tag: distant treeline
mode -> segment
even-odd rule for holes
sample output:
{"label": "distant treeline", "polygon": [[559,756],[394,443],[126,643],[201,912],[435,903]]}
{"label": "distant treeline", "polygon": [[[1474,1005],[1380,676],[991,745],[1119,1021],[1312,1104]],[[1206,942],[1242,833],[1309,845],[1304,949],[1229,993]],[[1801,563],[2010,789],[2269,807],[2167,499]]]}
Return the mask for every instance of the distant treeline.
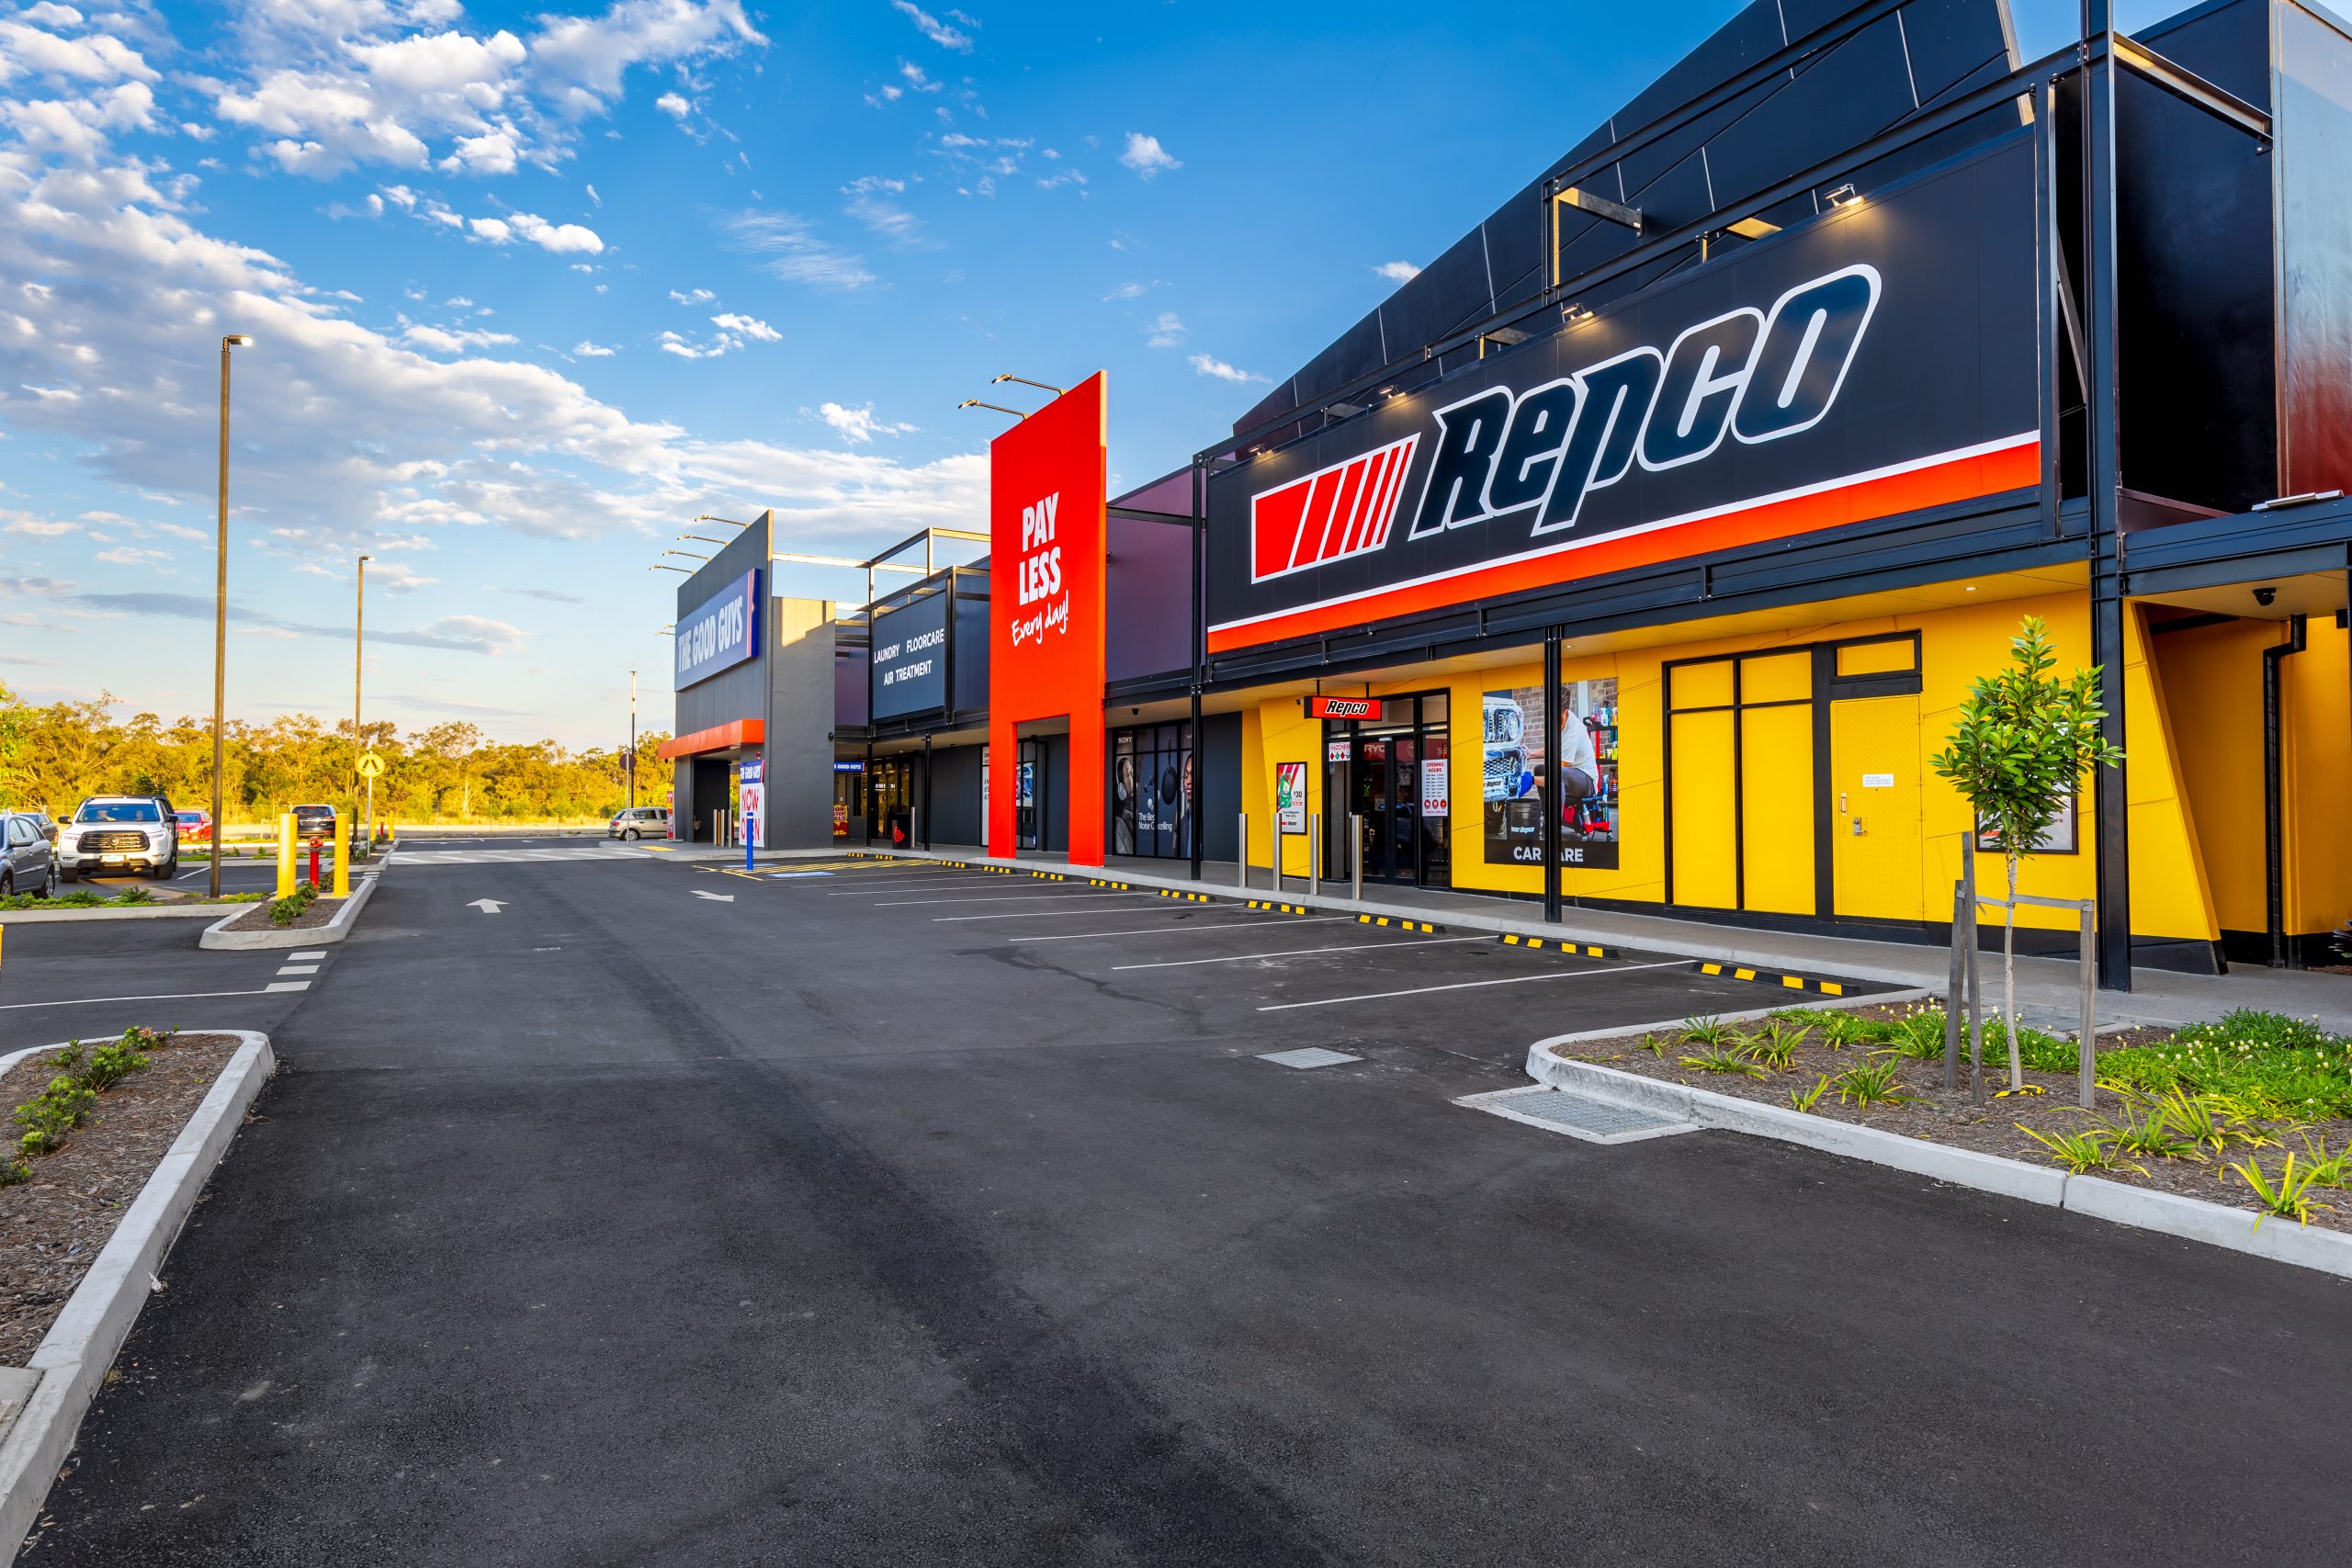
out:
{"label": "distant treeline", "polygon": [[[369,722],[360,737],[387,764],[375,785],[376,814],[382,821],[538,821],[598,817],[623,804],[627,792],[622,749],[571,751],[549,740],[515,744],[490,743],[474,724],[449,721],[403,738],[393,724]],[[182,809],[209,807],[212,745],[209,722],[184,716],[168,723],[151,712],[114,718],[111,699],[30,706],[0,684],[0,805],[45,811],[62,819],[87,795],[112,793],[164,795]],[[297,803],[338,803],[351,798],[352,725],[346,718],[330,727],[313,716],[295,714],[259,726],[232,721],[227,727],[222,786],[225,816],[231,824],[266,821]],[[639,803],[664,804],[670,770],[657,756],[666,732],[639,737]]]}

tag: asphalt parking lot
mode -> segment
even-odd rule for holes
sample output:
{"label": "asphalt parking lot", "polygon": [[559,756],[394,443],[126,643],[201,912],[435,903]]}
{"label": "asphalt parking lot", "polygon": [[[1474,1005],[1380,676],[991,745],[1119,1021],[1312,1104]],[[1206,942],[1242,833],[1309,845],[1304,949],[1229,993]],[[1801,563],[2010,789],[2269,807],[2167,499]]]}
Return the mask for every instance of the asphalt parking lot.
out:
{"label": "asphalt parking lot", "polygon": [[[2344,1281],[1757,1140],[1707,1133],[1603,1148],[1462,1108],[1457,1097],[1519,1084],[1526,1043],[1546,1033],[1766,1005],[1782,995],[1640,954],[1593,959],[1046,880],[843,859],[755,871],[597,850],[582,857],[396,858],[359,929],[271,1026],[284,1064],[177,1247],[47,1506],[30,1562],[91,1564],[1487,1562],[1740,1563],[2324,1562],[2352,1549],[2332,1465],[2352,1380]],[[1259,1058],[1307,1044],[1363,1059],[1300,1072]]]}

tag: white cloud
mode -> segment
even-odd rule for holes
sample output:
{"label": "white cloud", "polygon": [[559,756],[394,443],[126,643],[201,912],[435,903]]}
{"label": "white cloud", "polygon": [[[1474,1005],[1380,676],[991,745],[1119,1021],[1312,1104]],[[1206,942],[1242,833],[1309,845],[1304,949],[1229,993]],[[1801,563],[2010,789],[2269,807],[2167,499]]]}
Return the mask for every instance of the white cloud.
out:
{"label": "white cloud", "polygon": [[689,100],[675,93],[665,93],[655,100],[654,107],[661,112],[682,123],[694,112],[695,106]]}
{"label": "white cloud", "polygon": [[901,61],[899,69],[902,77],[912,90],[923,93],[935,93],[942,90],[944,84],[930,78],[920,65],[914,62]]}
{"label": "white cloud", "polygon": [[78,531],[81,525],[68,521],[39,519],[24,513],[10,513],[11,521],[0,526],[0,532],[46,538],[62,536]]}
{"label": "white cloud", "polygon": [[127,566],[141,566],[171,558],[167,551],[120,546],[97,552],[95,558],[106,563]]}
{"label": "white cloud", "polygon": [[1417,265],[1406,261],[1396,260],[1380,264],[1373,267],[1376,275],[1390,282],[1401,285],[1418,276],[1421,269]]}
{"label": "white cloud", "polygon": [[817,416],[853,444],[869,444],[876,433],[893,434],[913,433],[919,428],[911,423],[877,421],[871,404],[852,408],[828,400],[819,407]]}
{"label": "white cloud", "polygon": [[534,214],[517,212],[511,215],[512,223],[524,239],[552,254],[601,254],[605,247],[601,236],[582,225],[552,223]]}
{"label": "white cloud", "polygon": [[[72,279],[46,294],[16,288],[0,297],[0,431],[67,452],[85,481],[209,503],[219,356],[205,345],[228,331],[255,334],[238,387],[241,450],[240,517],[257,531],[298,524],[319,530],[320,547],[438,536],[451,527],[489,526],[548,538],[584,538],[662,525],[683,513],[776,503],[791,535],[812,547],[858,552],[922,525],[969,526],[986,513],[986,457],[974,452],[909,464],[865,453],[695,434],[599,400],[558,370],[471,344],[456,356],[419,352],[400,325],[382,331],[349,318],[339,290],[309,283],[282,259],[219,231],[172,197],[154,165],[112,152],[102,127],[82,151],[0,141],[0,279]],[[874,282],[858,259],[830,247],[790,214],[752,213],[730,235],[786,276],[840,288]],[[49,592],[19,569],[0,574],[0,595]],[[424,218],[427,202],[407,186],[383,187],[386,201]],[[461,629],[423,646],[470,646]],[[158,338],[156,321],[182,322],[185,330]]]}
{"label": "white cloud", "polygon": [[903,247],[922,244],[926,235],[921,220],[899,205],[873,195],[858,195],[845,207],[844,211],[865,224],[874,232],[895,244]]}
{"label": "white cloud", "polygon": [[1173,347],[1181,344],[1187,334],[1187,329],[1176,312],[1163,311],[1147,330],[1148,335],[1148,346],[1157,348]]}
{"label": "white cloud", "polygon": [[439,579],[421,574],[403,563],[379,559],[370,559],[368,575],[370,584],[392,592],[408,592],[436,584]]}
{"label": "white cloud", "polygon": [[494,655],[520,648],[526,637],[521,629],[504,622],[470,615],[458,615],[443,617],[418,628],[417,635],[463,645],[470,645],[471,650]]}
{"label": "white cloud", "polygon": [[763,321],[735,313],[723,313],[710,318],[713,323],[728,333],[739,334],[755,341],[767,342],[780,342],[782,334]]}
{"label": "white cloud", "polygon": [[1268,377],[1245,371],[1205,354],[1195,354],[1189,356],[1188,363],[1199,374],[1236,383],[1252,383],[1268,381]]}
{"label": "white cloud", "polygon": [[1162,172],[1181,168],[1182,163],[1166,152],[1156,136],[1129,131],[1125,148],[1119,157],[1119,162],[1148,181]]}
{"label": "white cloud", "polygon": [[778,278],[828,289],[854,289],[878,281],[861,258],[817,238],[808,220],[790,212],[756,210],[735,214],[720,224],[738,249],[765,258],[760,265]]}
{"label": "white cloud", "polygon": [[493,218],[476,218],[469,220],[469,226],[475,235],[495,244],[505,244],[514,238],[514,231],[506,221]]}
{"label": "white cloud", "polygon": [[584,185],[585,193],[594,207],[601,208],[602,204],[601,197],[593,183]]}
{"label": "white cloud", "polygon": [[1105,302],[1132,300],[1141,297],[1150,286],[1141,282],[1130,281],[1118,286],[1110,293],[1102,297]]}
{"label": "white cloud", "polygon": [[406,327],[401,335],[401,341],[411,346],[441,354],[458,354],[470,347],[495,347],[514,344],[518,339],[509,334],[472,330],[449,331],[423,324],[413,324]]}
{"label": "white cloud", "polygon": [[669,291],[669,297],[676,303],[689,307],[712,301],[715,298],[714,293],[707,288],[696,288],[684,293],[674,289]]}
{"label": "white cloud", "polygon": [[601,345],[588,340],[582,340],[571,351],[574,355],[584,357],[610,357],[620,352],[615,347]]}
{"label": "white cloud", "polygon": [[[891,0],[892,8],[908,17],[926,39],[942,48],[959,52],[969,52],[973,47],[972,39],[922,9],[910,0]],[[973,25],[966,17],[967,25]]]}

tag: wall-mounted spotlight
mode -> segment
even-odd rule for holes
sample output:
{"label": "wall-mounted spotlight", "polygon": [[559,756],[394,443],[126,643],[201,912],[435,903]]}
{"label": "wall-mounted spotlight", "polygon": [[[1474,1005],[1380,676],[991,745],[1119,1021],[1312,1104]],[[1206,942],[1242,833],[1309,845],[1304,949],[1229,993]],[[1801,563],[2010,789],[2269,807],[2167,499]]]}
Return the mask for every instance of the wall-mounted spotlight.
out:
{"label": "wall-mounted spotlight", "polygon": [[1570,303],[1562,307],[1562,320],[1565,326],[1575,326],[1593,319],[1594,311],[1589,308],[1577,303]]}
{"label": "wall-mounted spotlight", "polygon": [[1067,394],[1068,389],[1035,381],[1008,373],[1003,373],[991,378],[991,385],[1009,382],[1029,386],[1052,392],[1058,396]]}
{"label": "wall-mounted spotlight", "polygon": [[660,563],[648,567],[651,570],[670,570],[687,575],[692,575],[686,569],[683,569]]}
{"label": "wall-mounted spotlight", "polygon": [[662,553],[665,555],[673,555],[706,562],[714,558],[689,552],[685,552],[673,549],[668,549]]}
{"label": "wall-mounted spotlight", "polygon": [[740,527],[749,527],[750,524],[706,513],[697,515],[693,521],[699,522],[715,522]]}
{"label": "wall-mounted spotlight", "polygon": [[1343,419],[1364,412],[1365,405],[1351,403],[1340,400],[1326,405],[1319,411],[1329,418]]}
{"label": "wall-mounted spotlight", "polygon": [[700,542],[707,542],[723,547],[729,542],[708,536],[690,534],[683,534],[675,537],[681,540],[693,540]]}
{"label": "wall-mounted spotlight", "polygon": [[1029,417],[1026,412],[975,399],[967,399],[956,405],[958,411],[977,407],[1006,414],[1020,420]]}
{"label": "wall-mounted spotlight", "polygon": [[1858,204],[1862,200],[1860,194],[1853,184],[1847,182],[1826,192],[1825,198],[1832,209],[1840,209]]}

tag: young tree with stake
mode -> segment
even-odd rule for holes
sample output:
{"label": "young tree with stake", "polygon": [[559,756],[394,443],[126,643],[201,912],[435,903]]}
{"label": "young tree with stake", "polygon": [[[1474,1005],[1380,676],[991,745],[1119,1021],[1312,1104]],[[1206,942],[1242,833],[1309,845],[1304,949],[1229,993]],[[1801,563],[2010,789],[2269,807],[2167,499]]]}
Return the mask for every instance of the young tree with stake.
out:
{"label": "young tree with stake", "polygon": [[2043,620],[2029,615],[2012,642],[2009,667],[1974,682],[1943,750],[1929,759],[1936,774],[1952,784],[1971,804],[1977,828],[1994,832],[2006,861],[2007,895],[2003,949],[2004,1019],[2008,1047],[2011,1089],[2023,1085],[2014,977],[2014,937],[2019,863],[2023,853],[2040,846],[2047,830],[2076,792],[2083,776],[2098,766],[2119,766],[2125,753],[2101,738],[2100,724],[2106,714],[2097,694],[2102,668],[2077,669],[2068,682],[2052,678],[2056,661]]}

